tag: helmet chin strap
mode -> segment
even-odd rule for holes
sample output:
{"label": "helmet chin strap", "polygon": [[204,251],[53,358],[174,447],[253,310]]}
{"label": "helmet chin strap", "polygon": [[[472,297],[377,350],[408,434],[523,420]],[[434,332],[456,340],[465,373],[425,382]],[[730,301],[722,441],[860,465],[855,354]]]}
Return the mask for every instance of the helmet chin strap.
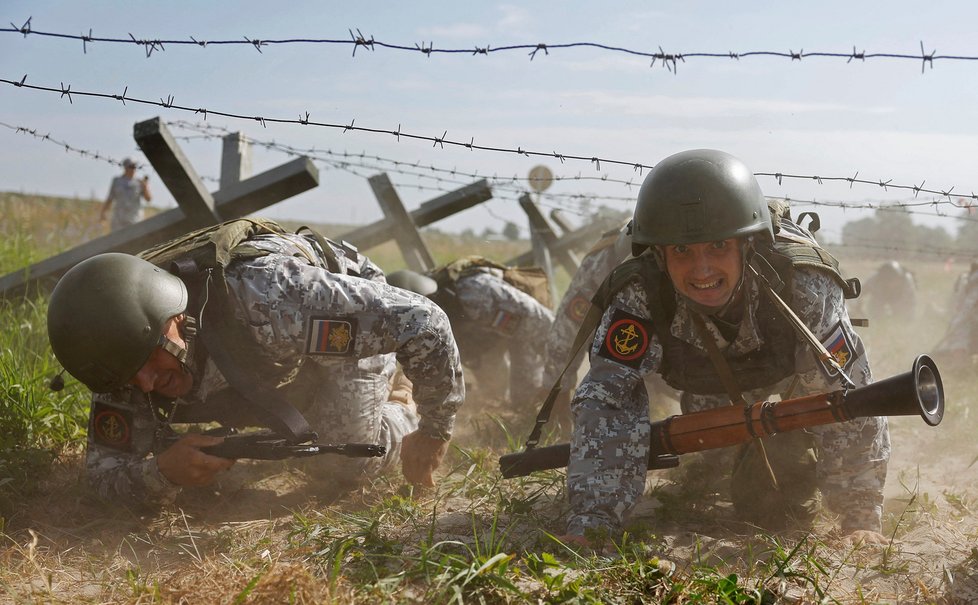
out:
{"label": "helmet chin strap", "polygon": [[[161,335],[158,345],[177,359],[185,372],[192,373],[192,369],[198,331],[202,324],[193,315],[185,314],[183,323],[180,327],[181,333],[185,346],[181,346],[164,335]],[[212,272],[208,269],[204,289],[204,299],[201,304],[198,313],[198,317],[203,317],[203,312],[209,300],[209,290],[212,279]]]}
{"label": "helmet chin strap", "polygon": [[197,331],[197,321],[191,316],[185,315],[181,331],[185,346],[181,346],[174,341],[170,339],[165,335],[161,335],[158,344],[162,349],[176,358],[181,365],[184,371],[190,373],[193,360],[193,354]]}

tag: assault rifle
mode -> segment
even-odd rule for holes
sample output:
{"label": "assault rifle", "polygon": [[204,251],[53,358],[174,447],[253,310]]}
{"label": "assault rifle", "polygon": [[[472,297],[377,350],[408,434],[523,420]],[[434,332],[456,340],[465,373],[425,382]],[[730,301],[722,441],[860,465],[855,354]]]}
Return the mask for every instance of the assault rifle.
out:
{"label": "assault rifle", "polygon": [[[295,443],[270,430],[264,430],[246,433],[239,433],[233,428],[222,427],[201,433],[205,435],[223,437],[224,441],[219,444],[200,448],[201,451],[210,455],[231,459],[249,459],[278,460],[295,457],[305,457],[323,454],[337,454],[349,457],[380,457],[386,454],[386,447],[380,445],[352,443],[343,444]],[[163,438],[167,446],[171,445],[186,434],[174,433]],[[312,439],[316,438],[314,433]]]}
{"label": "assault rifle", "polygon": [[[935,426],[941,422],[944,412],[944,395],[942,382],[936,365],[930,357],[923,355],[916,357],[911,371],[863,387],[777,401],[764,401],[745,406],[729,406],[670,417],[652,424],[648,469],[666,468],[678,465],[677,455],[735,445],[778,433],[845,421],[860,417],[914,415],[919,414],[928,425]],[[566,443],[505,455],[500,458],[500,470],[504,478],[524,476],[536,471],[566,467],[569,463],[570,445]]]}

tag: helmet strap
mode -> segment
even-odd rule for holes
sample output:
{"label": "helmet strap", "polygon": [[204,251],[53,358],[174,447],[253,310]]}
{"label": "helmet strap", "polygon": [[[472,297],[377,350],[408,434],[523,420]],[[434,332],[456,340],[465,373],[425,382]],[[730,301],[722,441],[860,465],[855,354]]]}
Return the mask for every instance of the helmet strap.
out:
{"label": "helmet strap", "polygon": [[186,346],[182,346],[170,339],[165,335],[161,335],[158,344],[163,350],[172,355],[177,359],[185,371],[189,373],[193,360],[193,352],[195,340],[197,332],[197,321],[191,316],[185,314],[181,328],[181,335]]}

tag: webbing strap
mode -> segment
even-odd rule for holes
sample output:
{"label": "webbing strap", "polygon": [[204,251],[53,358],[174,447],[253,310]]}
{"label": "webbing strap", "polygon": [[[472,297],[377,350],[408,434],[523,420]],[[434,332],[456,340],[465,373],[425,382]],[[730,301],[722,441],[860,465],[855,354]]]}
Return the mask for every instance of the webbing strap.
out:
{"label": "webbing strap", "polygon": [[749,404],[743,395],[729,365],[723,357],[717,345],[713,335],[709,331],[702,316],[696,312],[692,312],[691,315],[695,326],[710,358],[733,404],[740,404],[746,407]]}
{"label": "webbing strap", "polygon": [[233,320],[223,305],[213,304],[208,309],[207,323],[212,329],[201,329],[198,334],[203,341],[208,353],[220,372],[236,392],[259,412],[263,412],[264,420],[273,431],[287,436],[290,443],[300,443],[316,440],[318,437],[301,413],[274,389],[266,386],[245,371],[232,357],[231,349],[248,351],[254,347],[236,347],[233,342],[225,342],[225,339],[235,340],[236,326],[229,325]]}
{"label": "webbing strap", "polygon": [[344,272],[336,254],[334,249],[329,244],[326,239],[317,231],[306,226],[303,226],[296,230],[297,235],[306,230],[320,247],[328,269],[331,273],[338,274],[343,274]]}
{"label": "webbing strap", "polygon": [[763,441],[752,430],[751,418],[749,416],[751,405],[742,394],[730,367],[721,353],[712,334],[707,328],[704,319],[699,313],[693,312],[692,315],[694,323],[715,368],[730,396],[732,404],[740,404],[744,411],[745,419],[745,425],[751,433],[754,438],[752,442],[758,450],[767,472],[767,477],[770,481],[774,490],[780,492],[779,484],[775,473],[769,461]]}
{"label": "webbing strap", "polygon": [[567,371],[577,357],[585,342],[590,341],[589,337],[599,324],[602,316],[600,309],[592,303],[589,307],[586,315],[581,325],[571,348],[572,350],[564,367],[537,415],[533,429],[524,446],[524,451],[530,451],[538,445],[543,427],[549,420],[555,402],[563,388],[562,381]]}

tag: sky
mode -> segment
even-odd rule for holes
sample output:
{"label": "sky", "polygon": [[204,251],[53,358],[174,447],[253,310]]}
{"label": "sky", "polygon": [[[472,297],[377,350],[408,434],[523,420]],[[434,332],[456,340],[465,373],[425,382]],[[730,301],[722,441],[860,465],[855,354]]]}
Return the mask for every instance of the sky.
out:
{"label": "sky", "polygon": [[[0,6],[0,26],[61,34],[141,40],[351,39],[351,35],[408,48],[464,49],[472,52],[426,54],[412,50],[324,43],[167,45],[147,53],[147,46],[0,32],[0,79],[59,89],[114,94],[248,116],[311,121],[380,131],[224,118],[165,107],[41,91],[0,82],[0,190],[102,199],[119,168],[92,155],[146,162],[132,138],[133,124],[156,116],[164,120],[209,190],[218,189],[222,132],[238,131],[254,141],[252,164],[256,174],[293,158],[280,149],[313,150],[321,185],[260,212],[263,217],[364,225],[383,216],[365,177],[386,171],[408,209],[481,178],[491,179],[493,200],[434,225],[448,231],[502,229],[506,221],[527,224],[517,202],[530,169],[544,164],[558,179],[538,198],[545,211],[560,207],[572,221],[584,220],[596,205],[630,211],[646,169],[672,153],[695,148],[718,148],[740,157],[756,174],[766,195],[791,197],[795,211],[818,210],[827,240],[837,239],[843,222],[873,215],[866,205],[911,202],[912,190],[825,180],[846,177],[949,192],[950,197],[920,193],[915,200],[944,202],[914,208],[913,221],[956,231],[961,211],[946,203],[978,191],[978,61],[868,58],[692,57],[668,65],[634,53],[746,53],[750,51],[921,54],[978,56],[973,30],[978,13],[977,3],[845,2],[447,2],[236,2],[70,2],[5,0]],[[177,205],[149,166],[155,206]],[[542,43],[552,47],[531,56],[529,49],[476,51]],[[600,44],[620,50],[584,46],[553,48],[570,42]],[[439,139],[499,149],[492,151],[432,141]],[[825,177],[779,180],[764,173]],[[30,128],[62,144],[16,131]]]}

